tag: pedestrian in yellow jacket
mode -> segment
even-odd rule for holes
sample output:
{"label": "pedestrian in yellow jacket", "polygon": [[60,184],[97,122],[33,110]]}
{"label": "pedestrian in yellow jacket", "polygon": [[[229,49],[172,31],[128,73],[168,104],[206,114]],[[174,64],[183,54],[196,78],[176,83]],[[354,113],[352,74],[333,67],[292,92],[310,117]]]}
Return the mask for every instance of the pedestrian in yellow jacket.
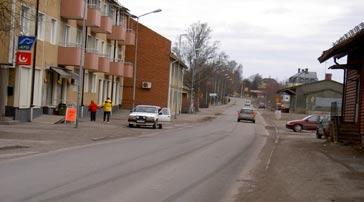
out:
{"label": "pedestrian in yellow jacket", "polygon": [[104,117],[104,119],[103,117],[104,123],[106,119],[108,124],[110,120],[110,116],[112,109],[112,102],[110,98],[108,97],[105,101],[103,105]]}

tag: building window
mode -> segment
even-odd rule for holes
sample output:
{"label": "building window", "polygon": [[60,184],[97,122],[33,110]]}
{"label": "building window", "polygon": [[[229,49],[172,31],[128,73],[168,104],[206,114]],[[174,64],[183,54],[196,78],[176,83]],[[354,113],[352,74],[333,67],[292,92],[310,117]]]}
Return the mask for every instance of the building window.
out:
{"label": "building window", "polygon": [[103,41],[101,41],[101,47],[100,54],[104,56],[105,52],[105,42]]}
{"label": "building window", "polygon": [[50,33],[50,43],[55,44],[56,44],[57,40],[57,21],[55,19],[51,19],[51,25],[50,23],[51,28]]}
{"label": "building window", "polygon": [[63,42],[65,46],[68,46],[69,42],[69,41],[70,26],[69,25],[65,25],[64,28],[63,38]]}
{"label": "building window", "polygon": [[22,6],[21,11],[21,32],[24,34],[30,34],[30,22],[29,15],[30,9],[28,7],[24,6]]}
{"label": "building window", "polygon": [[94,47],[95,53],[100,53],[100,51],[99,40],[95,38],[95,42]]}
{"label": "building window", "polygon": [[85,72],[84,79],[84,92],[88,92],[89,86],[89,74]]}
{"label": "building window", "polygon": [[97,78],[95,74],[92,74],[92,75],[91,79],[90,77],[91,83],[90,87],[91,85],[91,91],[92,93],[96,93],[97,91]]}
{"label": "building window", "polygon": [[107,56],[111,59],[113,59],[112,50],[112,45],[111,44],[107,44]]}
{"label": "building window", "polygon": [[40,40],[44,40],[45,30],[45,25],[44,23],[45,15],[41,13],[39,13],[38,16],[38,39]]}
{"label": "building window", "polygon": [[81,44],[82,36],[82,30],[78,29],[77,28],[76,41],[77,46],[81,46],[82,42]]}

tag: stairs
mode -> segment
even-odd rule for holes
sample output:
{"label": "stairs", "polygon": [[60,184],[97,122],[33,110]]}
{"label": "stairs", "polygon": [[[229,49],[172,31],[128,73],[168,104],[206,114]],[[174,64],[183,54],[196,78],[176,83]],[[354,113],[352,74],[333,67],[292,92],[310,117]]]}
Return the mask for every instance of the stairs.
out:
{"label": "stairs", "polygon": [[338,137],[338,141],[347,144],[361,144],[361,138],[360,131],[358,125],[357,125],[353,123],[341,123],[338,127],[338,133],[339,131]]}

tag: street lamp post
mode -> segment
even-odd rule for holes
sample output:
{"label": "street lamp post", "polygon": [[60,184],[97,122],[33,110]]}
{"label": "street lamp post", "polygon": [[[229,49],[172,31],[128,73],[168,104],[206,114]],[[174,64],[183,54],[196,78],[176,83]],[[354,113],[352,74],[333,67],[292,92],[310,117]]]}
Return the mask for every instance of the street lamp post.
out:
{"label": "street lamp post", "polygon": [[148,12],[138,16],[132,15],[131,17],[135,18],[136,20],[136,26],[135,43],[134,61],[133,82],[133,87],[132,104],[133,109],[135,106],[136,88],[137,64],[137,60],[138,42],[138,38],[139,22],[139,18],[140,18],[147,15],[160,12],[162,11],[161,9],[157,9],[150,12]]}

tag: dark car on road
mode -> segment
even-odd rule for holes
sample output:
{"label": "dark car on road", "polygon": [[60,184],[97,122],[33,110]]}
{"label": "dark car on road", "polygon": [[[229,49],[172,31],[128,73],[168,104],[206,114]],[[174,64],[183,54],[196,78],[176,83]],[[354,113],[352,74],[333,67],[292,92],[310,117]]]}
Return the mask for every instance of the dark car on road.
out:
{"label": "dark car on road", "polygon": [[309,130],[316,131],[320,123],[320,116],[318,115],[311,115],[299,120],[293,120],[286,123],[286,128],[294,130],[295,132],[299,132],[303,130]]}

